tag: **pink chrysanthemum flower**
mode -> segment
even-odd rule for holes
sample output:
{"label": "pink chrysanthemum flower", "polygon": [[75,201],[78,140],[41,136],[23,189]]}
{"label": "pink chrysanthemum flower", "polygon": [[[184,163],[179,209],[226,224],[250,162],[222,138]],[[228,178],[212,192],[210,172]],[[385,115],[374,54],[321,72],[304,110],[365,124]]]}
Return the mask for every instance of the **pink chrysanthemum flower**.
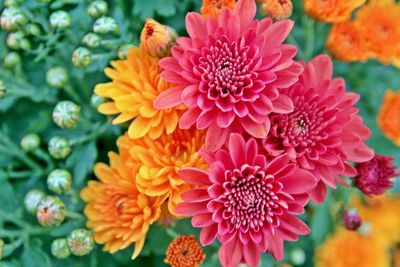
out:
{"label": "pink chrysanthemum flower", "polygon": [[396,173],[396,167],[393,163],[393,158],[388,156],[382,155],[375,155],[375,157],[369,161],[363,163],[357,164],[356,168],[359,174],[355,178],[355,184],[358,189],[368,196],[385,194],[384,193],[393,186],[392,179],[400,175],[400,173]]}
{"label": "pink chrysanthemum flower", "polygon": [[246,143],[243,137],[236,133],[231,133],[227,148],[221,148],[214,153],[209,150],[203,150],[202,155],[205,161],[210,165],[209,172],[194,168],[187,168],[180,171],[181,178],[187,182],[198,187],[181,194],[184,202],[177,205],[176,213],[187,216],[193,216],[191,224],[195,227],[201,227],[200,240],[203,245],[209,245],[217,238],[222,244],[219,253],[219,258],[222,265],[226,267],[236,266],[241,262],[245,262],[251,267],[256,267],[260,260],[260,253],[271,252],[276,260],[281,260],[283,256],[283,240],[295,241],[301,235],[309,233],[309,228],[296,215],[304,213],[304,206],[308,200],[307,192],[316,186],[316,178],[310,173],[297,167],[295,163],[290,163],[288,155],[284,155],[277,157],[268,164],[265,156],[258,153],[258,146],[254,138],[250,138]]}
{"label": "pink chrysanthemum flower", "polygon": [[373,157],[374,153],[364,142],[370,135],[370,130],[364,125],[361,117],[357,114],[359,110],[353,106],[360,97],[356,94],[346,92],[344,80],[339,78],[332,79],[332,61],[327,55],[316,56],[309,64],[304,64],[304,71],[297,83],[286,91],[294,103],[294,111],[288,114],[271,114],[271,129],[267,138],[263,140],[263,144],[269,156],[275,157],[284,153],[288,154],[292,161],[296,161],[300,167],[310,171],[320,180],[317,186],[311,193],[311,199],[319,204],[326,198],[326,185],[335,188],[337,183],[348,185],[339,175],[356,176],[356,171],[347,161],[362,162],[367,161]]}
{"label": "pink chrysanthemum flower", "polygon": [[270,128],[268,115],[272,112],[284,114],[293,111],[292,101],[287,96],[280,93],[280,89],[289,87],[297,81],[302,69],[302,65],[292,59],[298,50],[293,46],[282,43],[293,27],[293,22],[288,20],[274,23],[269,17],[260,21],[254,19],[256,12],[256,4],[254,0],[239,0],[233,11],[228,8],[224,9],[218,19],[212,18],[205,18],[198,13],[190,12],[186,18],[186,25],[189,37],[181,37],[177,39],[177,45],[172,48],[172,56],[161,60],[159,65],[164,69],[162,76],[165,80],[175,83],[175,87],[168,89],[159,95],[153,105],[159,109],[166,109],[184,103],[189,109],[180,117],[179,126],[186,130],[196,123],[197,129],[207,129],[206,146],[214,150],[223,145],[231,132],[248,132],[252,137],[262,138],[266,137]]}

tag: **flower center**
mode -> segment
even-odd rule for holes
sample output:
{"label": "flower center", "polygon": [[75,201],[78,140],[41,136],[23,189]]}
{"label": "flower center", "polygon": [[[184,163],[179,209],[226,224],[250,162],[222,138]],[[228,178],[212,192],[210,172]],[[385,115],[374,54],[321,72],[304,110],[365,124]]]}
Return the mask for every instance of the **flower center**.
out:
{"label": "flower center", "polygon": [[278,223],[276,215],[282,214],[284,209],[288,209],[286,203],[280,199],[280,193],[283,185],[275,181],[272,175],[265,174],[264,170],[257,166],[250,166],[246,164],[239,169],[225,171],[225,178],[227,182],[224,183],[225,193],[220,199],[224,204],[225,208],[223,215],[236,229],[240,229],[245,232],[250,228],[258,231],[260,227],[267,223],[277,226]]}

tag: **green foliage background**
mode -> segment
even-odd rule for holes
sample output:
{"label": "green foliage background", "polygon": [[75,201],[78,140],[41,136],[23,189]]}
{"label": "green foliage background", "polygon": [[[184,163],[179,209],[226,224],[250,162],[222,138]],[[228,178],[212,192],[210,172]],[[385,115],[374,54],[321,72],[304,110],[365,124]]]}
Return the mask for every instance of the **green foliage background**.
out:
{"label": "green foliage background", "polygon": [[[167,231],[161,227],[153,226],[140,258],[132,263],[130,259],[132,248],[114,255],[103,253],[98,245],[90,255],[83,257],[72,256],[65,260],[58,260],[50,255],[50,245],[53,238],[66,236],[73,229],[83,227],[85,222],[83,215],[68,219],[62,226],[50,230],[40,227],[34,216],[26,213],[24,209],[23,198],[30,189],[36,188],[46,190],[46,176],[55,168],[65,168],[71,171],[74,181],[72,193],[62,197],[70,211],[82,214],[83,204],[79,197],[79,192],[93,176],[92,167],[96,161],[108,162],[106,155],[109,150],[115,150],[115,140],[127,128],[111,125],[109,118],[101,115],[90,105],[90,97],[95,84],[106,81],[103,70],[110,60],[117,59],[118,47],[126,43],[138,44],[138,39],[145,18],[152,17],[175,28],[181,35],[185,35],[184,18],[187,11],[200,10],[201,0],[109,0],[110,14],[120,24],[121,36],[104,35],[102,40],[111,40],[106,48],[92,49],[95,59],[87,69],[75,68],[71,62],[72,51],[82,44],[83,35],[91,31],[94,20],[88,16],[86,10],[90,0],[54,0],[51,4],[39,3],[34,0],[27,0],[21,5],[31,21],[41,25],[42,33],[39,37],[30,38],[32,49],[28,51],[18,51],[22,58],[22,63],[10,70],[0,64],[0,79],[5,81],[7,88],[7,97],[0,101],[0,237],[6,241],[5,259],[0,262],[0,266],[4,267],[97,266],[164,266],[163,257],[169,241],[177,234],[198,233],[187,220],[180,221],[174,228]],[[335,74],[346,79],[348,89],[362,95],[359,107],[367,125],[372,129],[373,135],[369,143],[377,152],[392,155],[400,165],[400,150],[384,137],[376,124],[376,116],[386,88],[398,89],[400,78],[398,69],[373,62],[352,64],[335,62]],[[312,205],[304,218],[312,228],[312,235],[300,239],[297,243],[287,244],[285,261],[290,262],[290,255],[293,248],[302,248],[308,257],[304,266],[311,266],[314,249],[333,229],[338,220],[331,215],[331,209],[345,202],[349,195],[357,190],[341,188],[330,193],[326,203],[319,207]],[[293,17],[296,23],[288,41],[299,47],[298,59],[307,60],[320,53],[325,53],[325,43],[329,25],[315,22],[303,13],[300,1],[293,1],[295,5]],[[56,102],[70,99],[81,106],[83,118],[75,130],[62,130],[53,123],[51,114]],[[47,144],[50,138],[57,135],[68,137],[74,145],[72,154],[65,160],[54,160],[47,154]],[[69,70],[69,82],[62,91],[47,86],[45,78],[47,70],[55,66],[63,66]],[[61,9],[71,14],[73,23],[70,29],[60,32],[50,30],[48,19],[52,11]],[[42,140],[41,150],[33,154],[26,154],[19,146],[20,139],[28,133],[38,133]],[[207,258],[203,266],[218,266],[217,252],[218,244],[206,248]],[[7,32],[0,30],[0,63],[10,50],[6,45]],[[264,255],[261,266],[273,266],[273,261],[269,255]],[[400,190],[399,182],[393,191]],[[4,0],[0,0],[1,8]]]}

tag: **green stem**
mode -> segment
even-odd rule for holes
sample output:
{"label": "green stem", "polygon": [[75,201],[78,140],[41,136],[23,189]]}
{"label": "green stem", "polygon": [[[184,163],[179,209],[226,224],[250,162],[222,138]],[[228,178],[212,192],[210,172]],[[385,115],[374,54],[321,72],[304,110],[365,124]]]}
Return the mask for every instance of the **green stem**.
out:
{"label": "green stem", "polygon": [[79,213],[72,211],[68,211],[67,213],[67,217],[74,220],[85,220],[85,216]]}
{"label": "green stem", "polygon": [[70,143],[72,146],[80,144],[85,143],[92,140],[97,139],[97,137],[103,135],[110,127],[111,126],[107,123],[94,128],[93,131],[89,134],[80,138],[72,139],[71,138]]}
{"label": "green stem", "polygon": [[308,60],[312,58],[314,52],[315,34],[315,28],[314,30],[315,23],[313,19],[307,17],[305,21],[306,33],[306,46],[304,50],[305,51],[304,54],[306,60]]}
{"label": "green stem", "polygon": [[7,175],[9,179],[21,179],[29,177],[37,173],[33,172],[35,171],[30,170],[28,171],[9,171]]}

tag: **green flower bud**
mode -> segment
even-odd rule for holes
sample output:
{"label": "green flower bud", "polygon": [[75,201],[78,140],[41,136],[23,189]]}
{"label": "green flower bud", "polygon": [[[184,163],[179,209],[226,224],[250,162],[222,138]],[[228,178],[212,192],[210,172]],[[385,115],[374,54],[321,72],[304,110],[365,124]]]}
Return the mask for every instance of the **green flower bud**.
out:
{"label": "green flower bud", "polygon": [[21,63],[21,58],[19,54],[15,52],[11,52],[7,54],[4,59],[4,66],[8,68],[12,68]]}
{"label": "green flower bud", "polygon": [[105,102],[105,101],[104,97],[94,94],[93,93],[90,99],[90,103],[93,108],[97,109],[101,104]]}
{"label": "green flower bud", "polygon": [[89,6],[87,10],[87,11],[89,15],[90,16],[94,18],[98,18],[101,16],[105,15],[108,11],[108,6],[107,2],[103,1],[93,1]]}
{"label": "green flower bud", "polygon": [[64,259],[69,257],[71,253],[68,247],[68,243],[66,238],[64,238],[54,239],[51,245],[51,254],[55,257],[59,259]]}
{"label": "green flower bud", "polygon": [[56,11],[50,15],[50,24],[52,28],[60,30],[64,30],[70,27],[72,23],[70,15],[66,12],[61,10],[57,11]]}
{"label": "green flower bud", "polygon": [[53,67],[48,70],[46,74],[46,81],[48,85],[58,89],[62,89],[68,81],[68,79],[69,79],[67,70],[63,67]]}
{"label": "green flower bud", "polygon": [[4,252],[4,242],[1,238],[0,240],[0,261],[2,259]]}
{"label": "green flower bud", "polygon": [[5,0],[4,2],[4,6],[6,7],[17,6],[23,3],[23,0]]}
{"label": "green flower bud", "polygon": [[297,266],[298,265],[302,265],[304,264],[306,260],[306,256],[305,252],[302,249],[296,248],[292,250],[291,251],[289,255],[290,259],[293,264]]}
{"label": "green flower bud", "polygon": [[65,138],[56,136],[50,139],[48,149],[51,156],[56,159],[63,159],[67,157],[70,154],[71,150],[72,150],[68,140]]}
{"label": "green flower bud", "polygon": [[37,217],[38,221],[42,226],[47,227],[55,227],[60,225],[64,220],[66,216],[66,209],[65,205],[61,199],[57,197],[49,196],[48,196],[43,199],[40,202],[38,206]]}
{"label": "green flower bud", "polygon": [[27,25],[26,28],[27,33],[33,36],[40,36],[41,32],[41,31],[40,27],[37,24],[31,23]]}
{"label": "green flower bud", "polygon": [[45,196],[45,193],[42,191],[40,190],[34,189],[32,190],[31,190],[25,195],[24,202],[25,209],[30,213],[32,214],[36,214],[37,213],[37,209],[40,202]]}
{"label": "green flower bud", "polygon": [[72,58],[72,62],[76,67],[80,67],[84,68],[88,66],[92,63],[92,55],[91,51],[86,48],[82,47],[78,47],[73,53]]}
{"label": "green flower bud", "polygon": [[131,47],[133,47],[133,45],[129,44],[125,44],[121,46],[118,51],[118,57],[123,60],[127,58],[128,52]]}
{"label": "green flower bud", "polygon": [[118,34],[119,32],[119,27],[117,23],[113,18],[103,16],[105,17],[101,17],[94,22],[93,29],[94,32],[100,34],[113,33]]}
{"label": "green flower bud", "polygon": [[100,46],[101,40],[100,36],[94,33],[87,33],[83,38],[83,44],[84,44],[91,48],[96,48]]}
{"label": "green flower bud", "polygon": [[4,98],[6,94],[6,87],[4,81],[0,80],[0,100]]}
{"label": "green flower bud", "polygon": [[80,112],[81,108],[77,105],[74,103],[70,101],[62,101],[58,103],[54,109],[52,117],[55,124],[62,128],[75,128],[79,119],[80,115]]}
{"label": "green flower bud", "polygon": [[83,256],[89,254],[92,250],[94,246],[94,242],[92,234],[88,230],[84,229],[76,229],[69,234],[67,238],[68,244],[68,246],[72,254],[78,256]]}
{"label": "green flower bud", "polygon": [[71,189],[72,182],[72,178],[71,174],[67,170],[57,169],[52,171],[49,175],[47,179],[47,183],[49,190],[54,192],[58,194],[61,194],[67,192]]}
{"label": "green flower bud", "polygon": [[14,6],[10,6],[5,9],[1,15],[0,20],[0,24],[3,29],[7,31],[15,31],[22,28],[22,27],[28,23],[28,19],[21,9],[18,7]]}
{"label": "green flower bud", "polygon": [[25,152],[32,152],[36,150],[40,145],[41,141],[40,142],[40,137],[36,134],[29,134],[25,136],[24,136],[21,141],[20,144],[22,148]]}
{"label": "green flower bud", "polygon": [[15,32],[8,34],[6,41],[7,46],[11,49],[15,49],[16,50],[21,48],[21,40],[25,39],[24,33],[20,31],[16,31],[18,32]]}

